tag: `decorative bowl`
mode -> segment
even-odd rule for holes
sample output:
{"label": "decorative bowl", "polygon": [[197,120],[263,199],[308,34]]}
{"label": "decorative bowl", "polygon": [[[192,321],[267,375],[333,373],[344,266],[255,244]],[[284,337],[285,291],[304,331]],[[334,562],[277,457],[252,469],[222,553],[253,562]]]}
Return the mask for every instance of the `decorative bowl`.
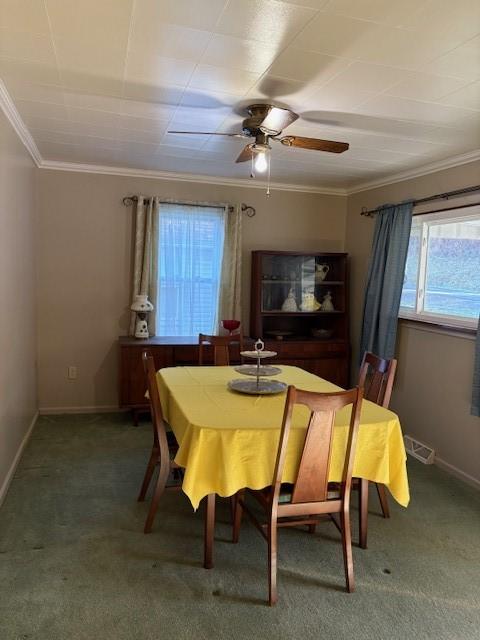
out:
{"label": "decorative bowl", "polygon": [[267,331],[266,333],[275,337],[276,340],[283,340],[285,336],[286,337],[293,335],[293,331],[281,331],[274,330],[270,331]]}
{"label": "decorative bowl", "polygon": [[223,328],[231,333],[240,327],[240,322],[239,320],[231,319],[227,319],[221,321]]}
{"label": "decorative bowl", "polygon": [[328,339],[332,337],[334,332],[332,329],[314,328],[312,328],[311,331],[313,337],[316,338],[324,339]]}

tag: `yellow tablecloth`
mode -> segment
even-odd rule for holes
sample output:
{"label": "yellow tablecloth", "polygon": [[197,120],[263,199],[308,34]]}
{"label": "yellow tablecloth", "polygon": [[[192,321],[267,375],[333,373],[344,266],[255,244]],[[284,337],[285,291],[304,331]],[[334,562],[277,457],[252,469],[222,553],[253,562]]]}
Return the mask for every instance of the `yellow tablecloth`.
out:
{"label": "yellow tablecloth", "polygon": [[[250,396],[229,391],[226,384],[230,379],[243,377],[231,367],[175,367],[162,369],[156,374],[165,420],[170,424],[179,443],[179,448],[175,461],[186,469],[182,488],[196,510],[203,496],[213,493],[226,497],[245,487],[257,489],[270,485],[272,481],[286,394],[271,396]],[[354,468],[354,476],[385,484],[397,502],[406,507],[409,502],[409,491],[406,467],[406,455],[399,420],[394,413],[368,401],[363,402]],[[308,415],[306,408],[297,407],[294,412],[283,481],[290,482],[294,480],[300,457]],[[341,481],[350,413],[347,407],[337,414],[329,479],[334,482]],[[281,365],[282,373],[275,378],[305,390],[328,392],[339,390],[337,386],[296,367]]]}

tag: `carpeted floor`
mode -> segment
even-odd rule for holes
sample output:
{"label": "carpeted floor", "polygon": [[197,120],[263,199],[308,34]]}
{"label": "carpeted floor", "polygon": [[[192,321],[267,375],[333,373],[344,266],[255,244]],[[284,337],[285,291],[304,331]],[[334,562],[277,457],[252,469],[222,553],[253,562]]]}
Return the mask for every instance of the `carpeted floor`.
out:
{"label": "carpeted floor", "polygon": [[280,535],[279,574],[279,605],[270,609],[266,604],[266,545],[256,530],[245,520],[239,545],[231,545],[227,501],[219,501],[215,566],[210,572],[202,569],[203,512],[194,513],[183,493],[170,493],[163,498],[153,532],[146,536],[141,532],[148,505],[135,502],[150,448],[150,424],[132,427],[128,415],[40,417],[0,512],[0,640],[63,640],[238,639],[319,639],[390,640],[421,639],[476,640],[480,639],[480,493],[436,469],[408,460],[412,502],[406,511],[391,500],[392,518],[386,521],[380,517],[376,497],[372,492],[368,550],[354,549],[356,593],[345,593],[340,540],[334,525],[325,521],[314,536],[300,530],[283,530]]}

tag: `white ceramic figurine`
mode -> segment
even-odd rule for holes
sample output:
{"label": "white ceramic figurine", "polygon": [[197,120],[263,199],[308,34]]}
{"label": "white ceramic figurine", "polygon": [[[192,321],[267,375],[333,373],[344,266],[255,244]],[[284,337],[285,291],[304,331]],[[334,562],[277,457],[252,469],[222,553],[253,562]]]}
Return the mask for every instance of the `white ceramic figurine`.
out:
{"label": "white ceramic figurine", "polygon": [[290,289],[290,290],[287,297],[283,303],[282,306],[282,311],[287,312],[297,312],[298,308],[293,289]]}
{"label": "white ceramic figurine", "polygon": [[324,295],[322,306],[322,311],[330,312],[335,310],[334,307],[332,300],[331,292],[329,290],[325,296]]}
{"label": "white ceramic figurine", "polygon": [[321,304],[317,301],[313,292],[306,292],[306,291],[302,293],[302,302],[300,306],[300,310],[307,312],[314,312],[320,310]]}

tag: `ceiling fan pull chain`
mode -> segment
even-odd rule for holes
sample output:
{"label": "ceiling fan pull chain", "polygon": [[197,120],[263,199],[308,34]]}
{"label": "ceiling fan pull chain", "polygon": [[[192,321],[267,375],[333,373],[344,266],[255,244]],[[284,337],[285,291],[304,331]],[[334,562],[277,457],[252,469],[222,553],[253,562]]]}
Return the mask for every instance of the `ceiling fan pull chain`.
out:
{"label": "ceiling fan pull chain", "polygon": [[267,189],[266,196],[269,197],[270,195],[270,185],[271,165],[271,154],[268,154],[267,158],[268,160],[268,165],[267,184]]}
{"label": "ceiling fan pull chain", "polygon": [[254,154],[252,154],[251,157],[251,170],[250,177],[254,179],[256,177],[255,174],[254,156]]}

